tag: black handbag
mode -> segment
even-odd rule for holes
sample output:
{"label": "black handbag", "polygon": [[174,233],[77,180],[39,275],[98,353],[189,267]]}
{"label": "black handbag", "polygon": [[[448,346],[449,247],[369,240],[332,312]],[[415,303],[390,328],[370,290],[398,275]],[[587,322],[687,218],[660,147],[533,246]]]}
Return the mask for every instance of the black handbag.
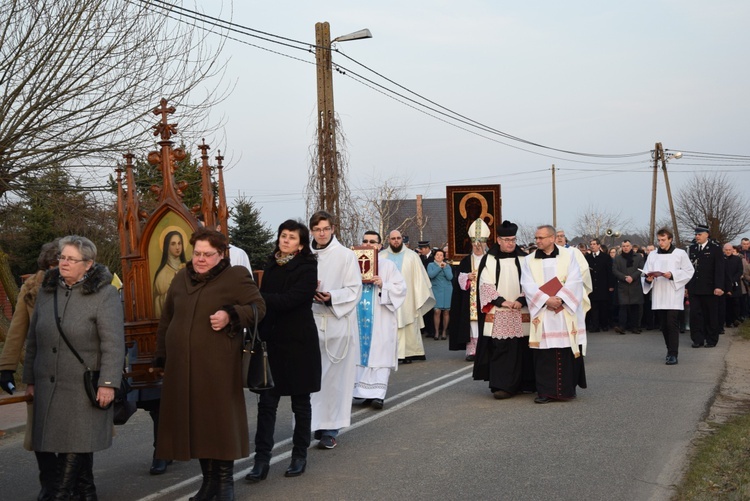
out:
{"label": "black handbag", "polygon": [[115,390],[115,398],[105,407],[100,406],[97,400],[98,384],[100,373],[98,370],[93,370],[87,366],[82,358],[69,341],[62,330],[58,312],[57,289],[55,287],[54,296],[54,311],[57,328],[62,338],[73,354],[84,367],[83,380],[84,388],[87,396],[94,407],[104,410],[109,409],[118,398],[125,398],[129,388],[129,384],[124,376],[121,381],[120,388]]}
{"label": "black handbag", "polygon": [[254,326],[250,334],[246,331],[244,341],[242,356],[242,378],[243,386],[254,392],[259,392],[273,388],[274,384],[267,354],[266,343],[260,339],[258,331],[258,313],[255,304],[251,304],[254,314]]}

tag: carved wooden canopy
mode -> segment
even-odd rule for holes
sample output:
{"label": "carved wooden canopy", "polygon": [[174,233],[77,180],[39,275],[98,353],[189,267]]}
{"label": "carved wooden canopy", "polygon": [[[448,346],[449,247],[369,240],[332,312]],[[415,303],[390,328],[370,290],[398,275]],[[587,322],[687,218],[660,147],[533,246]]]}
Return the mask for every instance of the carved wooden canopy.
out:
{"label": "carved wooden canopy", "polygon": [[[155,136],[160,136],[159,150],[149,152],[147,159],[150,164],[161,167],[162,184],[152,186],[151,191],[157,195],[157,206],[149,213],[142,208],[136,188],[132,153],[124,153],[125,164],[116,168],[118,223],[121,256],[126,340],[130,346],[137,344],[138,359],[134,365],[136,380],[146,378],[144,367],[150,364],[155,348],[155,337],[160,311],[159,300],[175,271],[191,258],[190,235],[201,225],[199,218],[207,226],[220,225],[223,233],[227,235],[228,208],[225,193],[221,152],[216,157],[216,167],[209,166],[208,147],[204,140],[198,147],[201,152],[201,204],[189,209],[182,201],[185,182],[174,178],[177,163],[188,155],[182,148],[175,148],[171,137],[177,134],[177,123],[169,123],[169,116],[175,113],[175,108],[167,105],[167,99],[161,99],[160,104],[152,112],[161,118],[153,127]],[[214,197],[212,170],[217,174],[218,204]],[[178,247],[182,252],[170,255]],[[135,366],[140,364],[143,368],[139,371]]]}

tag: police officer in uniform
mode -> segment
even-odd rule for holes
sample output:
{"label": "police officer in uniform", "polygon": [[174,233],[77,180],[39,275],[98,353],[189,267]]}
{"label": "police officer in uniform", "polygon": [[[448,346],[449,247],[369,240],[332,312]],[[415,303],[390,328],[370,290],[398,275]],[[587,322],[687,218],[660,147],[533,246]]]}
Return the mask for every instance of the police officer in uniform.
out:
{"label": "police officer in uniform", "polygon": [[709,229],[704,226],[697,226],[695,230],[695,243],[689,247],[689,257],[694,268],[695,272],[687,287],[690,304],[690,324],[692,344],[692,348],[699,348],[704,346],[708,348],[715,347],[718,342],[719,334],[721,328],[719,320],[719,304],[720,298],[724,293],[724,271],[725,264],[721,247],[709,239]]}

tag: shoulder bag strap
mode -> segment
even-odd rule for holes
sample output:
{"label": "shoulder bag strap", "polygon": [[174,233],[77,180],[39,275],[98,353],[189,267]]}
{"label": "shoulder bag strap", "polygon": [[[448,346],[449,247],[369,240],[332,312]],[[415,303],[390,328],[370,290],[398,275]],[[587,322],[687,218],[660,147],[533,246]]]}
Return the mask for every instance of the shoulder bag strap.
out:
{"label": "shoulder bag strap", "polygon": [[58,289],[56,285],[54,292],[54,312],[56,324],[59,332],[62,338],[74,355],[83,366],[88,370],[90,370],[86,365],[83,359],[71,344],[65,335],[61,327],[61,324],[58,312],[58,306],[57,293]]}
{"label": "shoulder bag strap", "polygon": [[252,308],[254,316],[254,325],[251,333],[246,333],[245,340],[252,346],[254,346],[257,339],[259,339],[258,326],[258,314],[257,307],[254,303],[250,303]]}

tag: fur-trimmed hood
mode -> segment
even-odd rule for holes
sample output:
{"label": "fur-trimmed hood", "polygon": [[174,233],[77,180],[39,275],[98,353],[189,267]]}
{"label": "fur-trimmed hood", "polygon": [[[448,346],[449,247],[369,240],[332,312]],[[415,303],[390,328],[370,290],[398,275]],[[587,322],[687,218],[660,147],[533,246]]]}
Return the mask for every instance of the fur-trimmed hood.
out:
{"label": "fur-trimmed hood", "polygon": [[[82,294],[87,295],[97,292],[105,286],[110,285],[113,278],[112,274],[107,267],[101,264],[95,263],[85,276],[80,285]],[[54,268],[46,271],[42,284],[42,288],[46,291],[53,292],[60,282],[60,273],[59,268]]]}
{"label": "fur-trimmed hood", "polygon": [[24,301],[27,305],[27,306],[33,310],[38,292],[42,285],[42,283],[45,273],[43,270],[39,270],[33,275],[28,278],[24,283],[26,286],[26,291],[23,297]]}

